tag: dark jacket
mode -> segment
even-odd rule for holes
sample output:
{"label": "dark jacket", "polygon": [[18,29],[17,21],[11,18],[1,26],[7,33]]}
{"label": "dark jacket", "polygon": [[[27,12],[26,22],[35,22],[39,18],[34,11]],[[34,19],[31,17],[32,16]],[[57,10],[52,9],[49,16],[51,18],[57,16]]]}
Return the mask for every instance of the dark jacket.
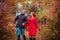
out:
{"label": "dark jacket", "polygon": [[14,21],[14,23],[15,25],[17,20],[17,25],[22,26],[23,23],[27,23],[27,16],[23,14],[21,14],[17,16]]}

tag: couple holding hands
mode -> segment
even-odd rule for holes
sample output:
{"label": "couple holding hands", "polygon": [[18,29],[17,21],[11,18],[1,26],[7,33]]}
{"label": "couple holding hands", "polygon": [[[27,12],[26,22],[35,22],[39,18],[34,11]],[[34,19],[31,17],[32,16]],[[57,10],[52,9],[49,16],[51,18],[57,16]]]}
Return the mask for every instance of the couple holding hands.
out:
{"label": "couple holding hands", "polygon": [[24,28],[24,27],[28,27],[29,40],[36,40],[36,30],[38,29],[40,32],[40,27],[38,23],[38,20],[35,13],[37,13],[35,11],[31,11],[28,18],[27,17],[25,14],[26,10],[24,9],[23,9],[20,15],[17,16],[14,21],[14,25],[16,26],[17,32],[16,30],[17,36],[17,40],[20,40],[20,34],[21,34],[24,40],[27,40],[25,35]]}

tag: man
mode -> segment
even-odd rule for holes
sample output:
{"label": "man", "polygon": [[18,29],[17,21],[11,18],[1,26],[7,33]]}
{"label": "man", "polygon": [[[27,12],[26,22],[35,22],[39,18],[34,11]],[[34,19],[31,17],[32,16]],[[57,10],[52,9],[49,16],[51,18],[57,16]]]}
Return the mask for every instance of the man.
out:
{"label": "man", "polygon": [[24,24],[27,23],[27,18],[25,14],[26,10],[24,9],[23,9],[20,15],[19,15],[15,18],[14,25],[16,25],[17,31],[17,39],[20,40],[20,32],[21,34],[22,35],[24,40],[26,40],[25,34],[24,31]]}

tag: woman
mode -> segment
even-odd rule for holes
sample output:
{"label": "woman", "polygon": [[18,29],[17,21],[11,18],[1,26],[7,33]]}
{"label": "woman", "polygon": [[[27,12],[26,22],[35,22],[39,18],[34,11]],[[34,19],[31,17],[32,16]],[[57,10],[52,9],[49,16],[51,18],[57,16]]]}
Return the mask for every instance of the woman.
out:
{"label": "woman", "polygon": [[36,40],[36,31],[37,27],[39,31],[40,30],[40,26],[38,25],[38,21],[36,17],[35,12],[31,12],[30,15],[30,17],[28,19],[28,24],[25,24],[25,26],[28,26],[28,30],[29,38],[31,40]]}

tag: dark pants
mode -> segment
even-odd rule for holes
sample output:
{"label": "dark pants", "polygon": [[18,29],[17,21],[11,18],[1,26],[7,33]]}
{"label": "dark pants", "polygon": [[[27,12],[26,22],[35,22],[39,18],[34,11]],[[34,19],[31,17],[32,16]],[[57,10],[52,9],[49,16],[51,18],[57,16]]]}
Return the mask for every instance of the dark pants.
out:
{"label": "dark pants", "polygon": [[19,26],[17,26],[17,39],[20,40],[20,33],[22,35],[24,40],[26,40],[24,29],[23,27]]}
{"label": "dark pants", "polygon": [[36,38],[31,38],[33,37],[29,38],[31,40],[36,40]]}

